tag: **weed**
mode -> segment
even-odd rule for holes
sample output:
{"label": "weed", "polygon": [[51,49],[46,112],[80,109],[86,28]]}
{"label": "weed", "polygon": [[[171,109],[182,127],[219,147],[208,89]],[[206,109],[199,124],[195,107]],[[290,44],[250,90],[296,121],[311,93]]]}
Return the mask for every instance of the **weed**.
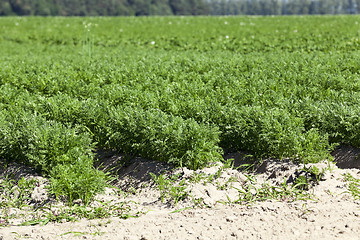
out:
{"label": "weed", "polygon": [[70,207],[56,208],[51,207],[51,206],[39,208],[40,213],[32,219],[24,222],[20,225],[35,225],[39,224],[44,225],[50,222],[69,222],[76,221],[83,218],[90,219],[99,219],[111,217],[128,218],[133,216],[129,214],[130,208],[123,203],[118,203],[114,204],[110,202],[103,203],[99,202],[101,206],[95,207],[89,207],[74,205]]}
{"label": "weed", "polygon": [[287,185],[285,177],[283,183],[279,186],[272,186],[267,183],[262,183],[259,187],[255,184],[256,182],[254,178],[248,176],[249,181],[244,185],[242,189],[234,188],[239,191],[239,199],[235,200],[234,203],[252,203],[257,201],[274,200],[284,201],[289,202],[299,200],[306,200],[311,199],[311,194],[303,190],[304,188],[300,187],[305,183],[297,183],[292,186]]}
{"label": "weed", "polygon": [[9,224],[11,219],[19,217],[19,214],[17,213],[17,209],[22,210],[28,208],[31,201],[31,195],[34,189],[38,184],[38,180],[34,179],[27,179],[23,177],[16,181],[14,177],[10,175],[6,175],[3,180],[0,180],[0,226],[5,226]]}
{"label": "weed", "polygon": [[348,187],[347,185],[348,190],[347,192],[351,194],[354,198],[355,199],[360,199],[360,179],[358,179],[352,176],[351,174],[347,173],[348,174],[344,174],[344,180],[347,181],[348,185]]}
{"label": "weed", "polygon": [[301,188],[304,190],[309,190],[310,186],[319,184],[319,183],[323,178],[324,174],[327,169],[325,169],[325,168],[320,171],[316,166],[309,167],[309,168],[304,165],[304,166],[300,171],[296,171],[295,174],[294,184],[297,188]]}
{"label": "weed", "polygon": [[192,201],[194,204],[194,206],[197,206],[202,207],[206,206],[204,202],[204,199],[202,198],[194,198],[192,195],[191,198],[192,196]]}
{"label": "weed", "polygon": [[232,183],[236,182],[238,180],[234,177],[230,177],[230,178],[226,180],[226,182],[222,184],[218,181],[216,183],[218,191],[219,190],[224,190],[228,188],[229,187],[231,187]]}
{"label": "weed", "polygon": [[195,173],[195,172],[190,176],[189,181],[189,182],[194,183],[199,183],[203,180],[207,178],[207,175],[203,173]]}
{"label": "weed", "polygon": [[92,56],[93,51],[94,47],[94,37],[92,33],[91,34],[92,23],[89,23],[83,22],[85,30],[84,28],[85,34],[84,32],[83,48],[83,52],[87,54],[90,59]]}
{"label": "weed", "polygon": [[160,197],[162,202],[163,202],[167,199],[171,199],[174,203],[175,205],[180,201],[185,199],[188,195],[189,194],[185,191],[187,187],[184,179],[179,182],[177,182],[178,175],[168,176],[164,174],[159,174],[158,176],[154,175],[156,174],[150,173],[150,175],[157,186],[160,192]]}
{"label": "weed", "polygon": [[308,205],[304,203],[305,204],[302,204],[301,208],[298,208],[299,211],[298,216],[300,217],[304,217],[304,216],[313,212],[314,212],[314,209],[316,208],[311,207],[313,208],[308,207]]}
{"label": "weed", "polygon": [[233,169],[234,167],[234,159],[230,158],[231,159],[228,159],[223,162],[223,166],[221,168],[222,170],[227,169]]}
{"label": "weed", "polygon": [[0,190],[0,205],[3,209],[11,207],[21,208],[27,205],[31,198],[31,194],[36,186],[38,185],[38,180],[34,179],[26,179],[22,177],[17,181],[9,175],[6,175],[2,181],[1,179]]}
{"label": "weed", "polygon": [[179,209],[178,209],[171,212],[169,213],[177,213],[185,210],[192,209],[192,207],[187,207]]}

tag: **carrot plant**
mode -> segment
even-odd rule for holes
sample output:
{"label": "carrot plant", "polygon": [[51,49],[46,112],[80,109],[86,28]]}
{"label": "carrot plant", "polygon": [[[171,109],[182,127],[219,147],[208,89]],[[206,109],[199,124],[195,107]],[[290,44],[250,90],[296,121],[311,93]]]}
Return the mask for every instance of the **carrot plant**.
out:
{"label": "carrot plant", "polygon": [[[0,157],[9,161],[17,161],[29,164],[51,177],[55,195],[72,201],[79,198],[88,203],[105,182],[105,175],[92,167],[96,149],[109,149],[141,156],[195,169],[205,166],[210,162],[222,160],[221,154],[225,151],[246,151],[258,158],[289,158],[301,162],[315,162],[328,158],[334,146],[340,143],[360,147],[358,105],[360,100],[359,29],[356,16],[256,17],[241,16],[228,18],[218,17],[202,17],[172,18],[170,26],[168,17],[136,18],[11,18],[0,18]],[[92,27],[84,42],[84,26],[91,22]],[[80,180],[79,175],[87,176],[88,181]]]}

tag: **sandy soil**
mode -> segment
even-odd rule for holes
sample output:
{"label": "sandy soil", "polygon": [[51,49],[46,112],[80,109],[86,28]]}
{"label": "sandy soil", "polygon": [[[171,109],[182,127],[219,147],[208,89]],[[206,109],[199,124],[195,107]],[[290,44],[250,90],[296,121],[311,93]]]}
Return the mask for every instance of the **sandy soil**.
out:
{"label": "sandy soil", "polygon": [[[82,220],[75,222],[51,223],[44,226],[15,226],[21,219],[14,220],[13,226],[0,228],[0,240],[19,239],[155,239],[328,239],[360,239],[360,200],[354,200],[353,196],[347,192],[347,184],[344,180],[343,174],[348,173],[354,177],[360,178],[360,164],[358,160],[359,149],[344,147],[333,152],[337,165],[325,162],[314,165],[320,169],[327,169],[319,184],[315,184],[308,190],[312,195],[312,200],[300,200],[292,202],[285,198],[281,201],[269,200],[249,204],[245,203],[229,203],[239,199],[238,189],[248,185],[248,175],[235,169],[225,169],[218,173],[224,167],[220,163],[196,172],[186,169],[173,170],[170,166],[161,163],[135,158],[130,160],[124,165],[118,165],[121,156],[105,153],[101,155],[103,169],[111,169],[119,178],[113,183],[127,195],[121,194],[113,188],[108,188],[104,194],[97,196],[98,201],[111,201],[115,204],[126,204],[130,206],[134,215],[140,212],[139,217],[126,219],[116,218],[93,220]],[[302,174],[300,166],[287,161],[279,162],[269,159],[258,165],[252,175],[257,181],[253,185],[260,188],[262,183],[266,183],[270,186],[280,185],[286,180],[288,184]],[[177,180],[173,183],[176,187],[182,180],[186,185],[186,198],[175,205],[173,201],[167,200],[161,201],[159,191],[149,175],[149,171],[158,174],[162,172],[171,176],[177,174]],[[42,202],[47,196],[41,186],[34,191],[32,197]],[[236,153],[225,157],[235,159],[235,166],[242,164],[246,160],[242,154]],[[36,176],[33,172],[26,169],[20,169],[17,175]],[[194,181],[194,176],[200,176],[198,182]],[[200,203],[195,209],[194,202]],[[6,174],[0,171],[0,176]]]}

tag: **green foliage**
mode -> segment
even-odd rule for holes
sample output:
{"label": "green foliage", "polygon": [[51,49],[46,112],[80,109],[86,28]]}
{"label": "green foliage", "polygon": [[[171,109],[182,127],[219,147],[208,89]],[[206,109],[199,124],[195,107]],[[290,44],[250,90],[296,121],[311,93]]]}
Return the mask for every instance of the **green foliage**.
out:
{"label": "green foliage", "polygon": [[246,185],[244,185],[241,189],[237,189],[239,192],[239,198],[233,202],[238,203],[252,203],[257,201],[276,200],[288,202],[299,200],[307,200],[311,199],[311,194],[306,191],[308,183],[304,182],[298,182],[289,186],[286,182],[286,178],[280,186],[276,186],[270,185],[266,182],[261,184],[261,186],[257,186],[255,180],[249,176],[248,177],[249,179]]}
{"label": "green foliage", "polygon": [[22,177],[17,181],[7,174],[2,181],[1,179],[0,190],[1,193],[0,198],[0,206],[2,209],[2,215],[7,215],[6,211],[11,207],[21,208],[29,204],[31,198],[31,194],[34,189],[37,185],[38,181],[34,179],[26,179]]}
{"label": "green foliage", "polygon": [[116,149],[154,159],[171,163],[175,165],[196,169],[205,166],[207,163],[221,160],[220,149],[217,145],[219,137],[219,133],[217,129],[213,127],[198,123],[191,119],[185,120],[181,118],[167,115],[160,111],[145,111],[141,109],[132,109],[127,108],[123,109],[113,109],[110,113],[110,122],[109,126],[113,133],[110,137],[110,145]]}
{"label": "green foliage", "polygon": [[21,112],[15,115],[13,111],[10,115],[4,117],[0,129],[3,139],[0,144],[1,148],[1,158],[23,162],[37,168],[50,178],[51,184],[51,191],[57,196],[64,196],[70,205],[75,200],[80,198],[84,204],[88,204],[92,199],[96,193],[101,192],[106,185],[104,173],[94,169],[92,165],[94,156],[92,152],[93,146],[91,139],[87,133],[80,133],[74,128],[68,127],[52,120],[46,120],[39,116]]}
{"label": "green foliage", "polygon": [[299,157],[306,162],[313,161],[318,161],[329,157],[328,152],[329,148],[326,137],[319,135],[316,129],[311,129],[308,132],[304,131],[304,125],[301,118],[290,115],[288,110],[270,109],[263,111],[261,107],[250,107],[228,112],[229,116],[226,118],[229,122],[218,123],[223,125],[221,129],[223,133],[222,135],[222,146],[229,148],[240,149],[245,149],[251,151],[256,157],[263,157],[272,156],[277,158],[290,157],[295,159]]}
{"label": "green foliage", "polygon": [[130,209],[128,207],[121,204],[112,204],[107,202],[100,205],[102,206],[96,207],[82,206],[76,205],[59,209],[44,208],[44,216],[38,219],[36,219],[26,222],[22,223],[23,226],[30,225],[40,224],[44,225],[50,222],[55,222],[59,223],[65,220],[68,222],[76,221],[85,218],[90,220],[92,219],[107,218],[112,216],[115,217],[128,218],[130,217],[128,213]]}
{"label": "green foliage", "polygon": [[70,206],[73,204],[74,200],[81,199],[84,205],[88,205],[93,199],[97,193],[101,192],[106,184],[105,179],[105,174],[98,170],[94,169],[90,160],[84,156],[77,160],[74,164],[60,164],[53,168],[51,172],[52,177],[50,180],[51,183],[50,188],[50,192],[54,193],[58,199],[61,197],[65,197]]}
{"label": "green foliage", "polygon": [[354,177],[350,174],[349,173],[344,175],[344,180],[347,181],[348,185],[348,191],[354,198],[355,199],[360,199],[360,179],[358,179]]}
{"label": "green foliage", "polygon": [[35,179],[27,179],[23,177],[17,180],[10,174],[3,177],[0,181],[0,227],[9,225],[10,220],[17,217],[16,212],[10,210],[14,208],[22,209],[27,208],[31,202],[31,195],[34,189],[38,185],[38,181]]}
{"label": "green foliage", "polygon": [[[196,169],[221,159],[222,150],[245,151],[257,158],[271,157],[280,159],[287,158],[306,163],[331,158],[329,154],[337,143],[360,147],[359,127],[360,69],[358,19],[354,16],[315,16],[311,17],[219,17],[87,18],[2,18],[0,41],[2,52],[0,56],[0,157],[9,161],[25,162],[53,178],[54,192],[72,202],[77,197],[88,203],[95,193],[101,189],[95,182],[104,183],[104,176],[92,167],[95,149],[110,149],[171,163],[175,165]],[[59,174],[60,169],[76,179],[81,174],[89,175],[89,182],[82,184]],[[91,36],[83,36],[91,26]]]}
{"label": "green foliage", "polygon": [[305,166],[300,170],[300,175],[299,172],[297,172],[295,173],[299,175],[295,177],[294,183],[295,187],[301,189],[305,190],[309,190],[310,186],[319,184],[319,183],[323,178],[323,174],[324,176],[325,169],[322,169],[321,171],[315,166],[313,166],[309,168]]}
{"label": "green foliage", "polygon": [[173,201],[175,205],[180,201],[185,199],[188,195],[189,194],[185,191],[187,187],[184,179],[178,183],[176,183],[178,176],[176,175],[168,176],[164,174],[159,174],[158,176],[154,175],[156,174],[150,173],[150,175],[157,186],[160,192],[160,197],[162,202],[169,199]]}
{"label": "green foliage", "polygon": [[84,156],[89,158],[93,158],[91,138],[85,133],[80,133],[75,129],[63,125],[57,122],[51,120],[47,120],[40,116],[31,114],[21,111],[16,114],[16,108],[10,114],[4,113],[3,124],[0,129],[3,138],[2,145],[2,156],[6,159],[11,159],[24,162],[33,166],[48,174],[54,167],[60,164],[74,164],[80,157]]}

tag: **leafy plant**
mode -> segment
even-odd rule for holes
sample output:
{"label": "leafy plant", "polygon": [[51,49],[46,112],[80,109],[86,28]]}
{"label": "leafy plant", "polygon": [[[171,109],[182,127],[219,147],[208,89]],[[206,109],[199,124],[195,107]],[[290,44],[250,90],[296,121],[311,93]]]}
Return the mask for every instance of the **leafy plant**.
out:
{"label": "leafy plant", "polygon": [[116,149],[154,159],[171,163],[177,166],[181,166],[196,169],[205,166],[207,163],[217,161],[221,159],[221,150],[217,145],[219,132],[216,127],[199,124],[191,119],[184,120],[180,117],[169,116],[160,111],[146,111],[136,108],[135,109],[128,108],[124,109],[115,109],[110,112],[111,120],[110,126],[112,134],[110,137],[110,141],[109,145]]}
{"label": "leafy plant", "polygon": [[80,158],[73,164],[60,164],[53,168],[51,172],[50,184],[50,192],[55,194],[57,199],[61,199],[59,198],[64,196],[69,205],[73,204],[74,200],[81,199],[82,203],[86,206],[92,201],[96,194],[101,193],[106,185],[105,177],[105,173],[95,169],[92,165],[92,160],[84,156]]}
{"label": "leafy plant", "polygon": [[[352,34],[358,31],[356,16],[317,16],[297,18],[249,18],[240,16],[229,19],[226,28],[220,18],[174,18],[171,26],[162,17],[131,20],[121,18],[121,30],[127,34],[119,32],[118,19],[91,19],[91,31],[84,31],[84,24],[89,27],[90,18],[50,18],[45,20],[38,18],[23,18],[18,26],[14,25],[14,18],[0,18],[2,29],[0,65],[0,158],[29,164],[52,179],[54,193],[70,201],[80,197],[87,203],[104,182],[104,175],[93,168],[94,149],[113,150],[170,163],[196,170],[214,161],[221,161],[223,151],[245,151],[257,158],[290,158],[296,162],[309,163],[331,158],[330,153],[337,144],[360,146],[359,102],[360,98],[358,39]],[[60,173],[60,168],[74,178],[83,173],[90,178],[81,191],[78,180],[67,178]],[[297,31],[288,31],[296,25]],[[203,29],[203,34],[198,34],[198,29]]]}
{"label": "leafy plant", "polygon": [[258,201],[272,200],[276,200],[290,202],[298,200],[306,200],[311,199],[311,194],[305,190],[307,188],[303,186],[308,184],[304,182],[297,182],[291,186],[286,183],[286,178],[280,186],[272,186],[267,183],[263,183],[258,188],[255,184],[255,180],[248,176],[249,180],[247,184],[244,185],[242,189],[234,188],[239,191],[239,199],[235,200],[234,203],[252,203]]}
{"label": "leafy plant", "polygon": [[354,198],[355,199],[360,199],[360,179],[357,179],[350,174],[348,173],[343,175],[346,182],[347,180],[348,185],[348,191]]}
{"label": "leafy plant", "polygon": [[297,186],[295,187],[301,188],[305,190],[309,190],[309,187],[313,185],[317,185],[321,181],[326,170],[322,168],[321,172],[316,166],[309,167],[304,166],[300,171],[296,171],[295,173],[295,177],[294,184]]}
{"label": "leafy plant", "polygon": [[35,179],[26,179],[22,177],[17,181],[9,175],[6,175],[4,179],[0,183],[0,206],[5,209],[11,207],[21,208],[27,205],[31,198],[31,194],[39,182]]}
{"label": "leafy plant", "polygon": [[172,200],[173,201],[175,205],[180,201],[185,199],[188,195],[189,194],[185,191],[187,187],[184,179],[177,183],[177,175],[169,176],[163,175],[165,174],[159,174],[158,176],[154,175],[156,174],[150,173],[150,175],[157,186],[160,192],[160,197],[162,202],[163,202],[168,199]]}
{"label": "leafy plant", "polygon": [[105,203],[100,203],[101,205],[97,207],[89,206],[82,206],[76,205],[59,208],[53,208],[50,206],[42,207],[36,210],[40,212],[40,214],[32,219],[24,222],[20,224],[21,226],[36,225],[38,224],[45,225],[51,222],[55,222],[59,223],[64,221],[69,222],[77,221],[84,218],[89,219],[99,219],[113,217],[119,217],[125,219],[131,217],[136,217],[136,215],[130,215],[129,212],[130,211],[129,207],[122,203],[116,204],[109,202],[103,202]]}

